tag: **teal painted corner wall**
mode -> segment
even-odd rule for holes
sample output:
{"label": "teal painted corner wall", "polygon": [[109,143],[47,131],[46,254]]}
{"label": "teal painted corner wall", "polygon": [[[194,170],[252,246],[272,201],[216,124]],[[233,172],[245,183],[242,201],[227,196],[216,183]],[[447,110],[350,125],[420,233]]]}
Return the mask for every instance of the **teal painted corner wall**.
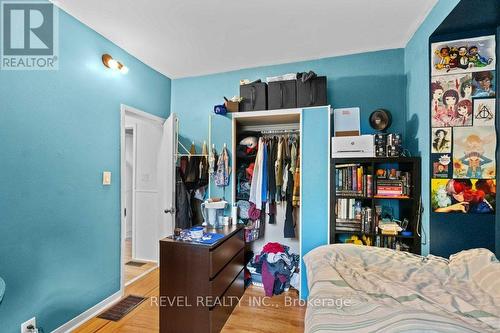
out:
{"label": "teal painted corner wall", "polygon": [[404,66],[407,83],[406,110],[407,110],[406,123],[408,130],[406,137],[408,147],[412,153],[422,156],[422,199],[424,210],[422,218],[422,227],[424,231],[422,242],[422,254],[427,255],[430,249],[429,245],[432,240],[432,236],[429,231],[430,227],[429,202],[430,183],[426,180],[430,179],[429,170],[430,131],[429,126],[429,107],[430,103],[429,94],[429,37],[461,0],[440,0],[432,10],[407,44],[404,50]]}
{"label": "teal painted corner wall", "polygon": [[[5,333],[17,333],[22,322],[36,315],[39,324],[48,333],[119,290],[120,282],[120,104],[124,103],[158,116],[167,117],[170,111],[170,79],[153,70],[63,11],[59,11],[60,62],[58,71],[0,71],[0,259],[0,276],[6,280],[7,289],[0,310],[0,332]],[[101,60],[102,53],[109,53],[126,64],[131,70],[126,76],[104,69]],[[103,169],[113,173],[111,186],[102,187],[101,180]]]}

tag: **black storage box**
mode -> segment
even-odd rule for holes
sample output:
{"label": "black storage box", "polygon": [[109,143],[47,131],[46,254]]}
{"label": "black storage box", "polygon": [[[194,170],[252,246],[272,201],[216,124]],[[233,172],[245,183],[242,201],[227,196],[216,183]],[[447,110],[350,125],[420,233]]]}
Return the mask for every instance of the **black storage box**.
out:
{"label": "black storage box", "polygon": [[326,76],[322,76],[306,81],[305,83],[298,79],[296,85],[297,89],[297,107],[323,106],[327,104],[327,90],[326,86],[327,82]]}
{"label": "black storage box", "polygon": [[277,81],[268,83],[268,108],[271,110],[278,109],[297,108],[296,91],[296,80],[286,80],[284,81]]}
{"label": "black storage box", "polygon": [[254,111],[267,110],[267,84],[263,82],[257,83],[252,83],[245,85],[240,85],[240,95],[243,99],[239,105],[239,112],[250,111]]}

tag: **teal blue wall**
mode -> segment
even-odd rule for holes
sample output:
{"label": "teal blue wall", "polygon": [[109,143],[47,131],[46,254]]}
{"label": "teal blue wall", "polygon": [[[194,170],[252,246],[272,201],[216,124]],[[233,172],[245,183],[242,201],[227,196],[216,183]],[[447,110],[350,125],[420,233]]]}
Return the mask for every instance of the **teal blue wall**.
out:
{"label": "teal blue wall", "polygon": [[[366,133],[371,132],[367,118],[374,109],[382,107],[389,109],[394,115],[393,130],[405,133],[406,83],[404,75],[404,49],[398,49],[390,50],[327,58],[317,60],[262,67],[246,69],[197,77],[178,79],[172,81],[172,99],[171,110],[179,115],[181,136],[189,143],[192,139],[199,145],[208,138],[208,118],[214,105],[223,103],[223,96],[230,97],[234,95],[239,95],[239,80],[244,78],[252,80],[260,78],[264,80],[268,76],[312,70],[321,75],[326,75],[328,79],[328,102],[335,108],[357,106],[361,107],[362,117],[362,131]],[[215,134],[218,128],[213,128]]]}
{"label": "teal blue wall", "polygon": [[[170,79],[154,71],[101,36],[60,10],[60,62],[58,71],[0,71],[0,275],[5,279],[7,286],[5,297],[0,307],[0,332],[5,333],[17,333],[22,322],[34,316],[47,333],[119,290],[120,284],[120,153],[120,102],[163,117],[170,113]],[[101,62],[102,53],[109,53],[126,64],[131,69],[127,76],[105,70]],[[113,184],[107,188],[101,185],[102,170],[113,171]]]}
{"label": "teal blue wall", "polygon": [[429,254],[429,244],[432,240],[432,236],[429,232],[429,213],[430,209],[429,192],[430,192],[429,157],[430,145],[429,140],[430,136],[429,107],[430,103],[429,96],[429,37],[459,2],[459,0],[440,0],[432,10],[408,43],[404,51],[404,65],[407,82],[407,96],[406,98],[407,122],[406,126],[408,129],[406,137],[408,146],[412,152],[422,156],[422,199],[424,210],[422,226],[426,233],[427,239],[421,239],[427,242],[422,245],[422,254]]}

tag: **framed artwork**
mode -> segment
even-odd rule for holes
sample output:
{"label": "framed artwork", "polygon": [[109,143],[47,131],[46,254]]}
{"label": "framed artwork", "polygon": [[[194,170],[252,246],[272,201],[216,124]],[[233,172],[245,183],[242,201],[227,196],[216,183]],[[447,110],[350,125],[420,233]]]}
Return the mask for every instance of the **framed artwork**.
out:
{"label": "framed artwork", "polygon": [[473,77],[472,72],[452,75],[436,76],[432,78],[430,89],[431,89],[431,123],[432,127],[472,126],[473,122],[472,115],[473,108],[472,101],[472,95],[474,90]]}
{"label": "framed artwork", "polygon": [[451,156],[448,154],[436,155],[438,154],[433,154],[432,158],[433,168],[433,178],[450,178],[451,168]]}
{"label": "framed artwork", "polygon": [[474,107],[473,108],[474,112],[473,114],[474,122],[474,126],[486,126],[495,127],[495,110],[496,98],[483,98],[481,99],[474,99],[473,102]]}
{"label": "framed artwork", "polygon": [[453,178],[464,178],[471,179],[475,178],[492,179],[496,178],[496,163],[495,159],[496,141],[496,133],[494,127],[468,127],[454,128],[453,153]]}
{"label": "framed artwork", "polygon": [[432,144],[431,153],[451,153],[452,141],[452,128],[432,128]]}
{"label": "framed artwork", "polygon": [[437,213],[459,213],[482,214],[491,214],[495,212],[496,206],[495,198],[496,194],[496,181],[493,179],[432,179],[431,184],[431,200],[432,210]]}
{"label": "framed artwork", "polygon": [[496,56],[495,35],[487,36],[473,38],[434,43],[431,46],[431,54],[432,76],[439,75],[463,72],[472,72],[494,70]]}
{"label": "framed artwork", "polygon": [[496,85],[495,78],[495,71],[482,71],[480,72],[472,73],[473,82],[473,88],[472,97],[476,98],[489,97],[495,97],[496,93],[495,89]]}

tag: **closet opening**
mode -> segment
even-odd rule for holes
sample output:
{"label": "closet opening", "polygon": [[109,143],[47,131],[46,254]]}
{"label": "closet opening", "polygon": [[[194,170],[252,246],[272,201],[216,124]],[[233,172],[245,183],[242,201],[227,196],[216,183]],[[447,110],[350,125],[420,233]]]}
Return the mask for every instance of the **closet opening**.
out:
{"label": "closet opening", "polygon": [[[253,285],[263,288],[262,293],[268,296],[290,290],[300,291],[300,268],[301,208],[300,186],[301,110],[238,113],[233,116],[233,164],[234,186],[232,200],[237,222],[244,225],[246,285]],[[280,282],[276,281],[273,288],[266,286],[266,273],[281,269]]]}

